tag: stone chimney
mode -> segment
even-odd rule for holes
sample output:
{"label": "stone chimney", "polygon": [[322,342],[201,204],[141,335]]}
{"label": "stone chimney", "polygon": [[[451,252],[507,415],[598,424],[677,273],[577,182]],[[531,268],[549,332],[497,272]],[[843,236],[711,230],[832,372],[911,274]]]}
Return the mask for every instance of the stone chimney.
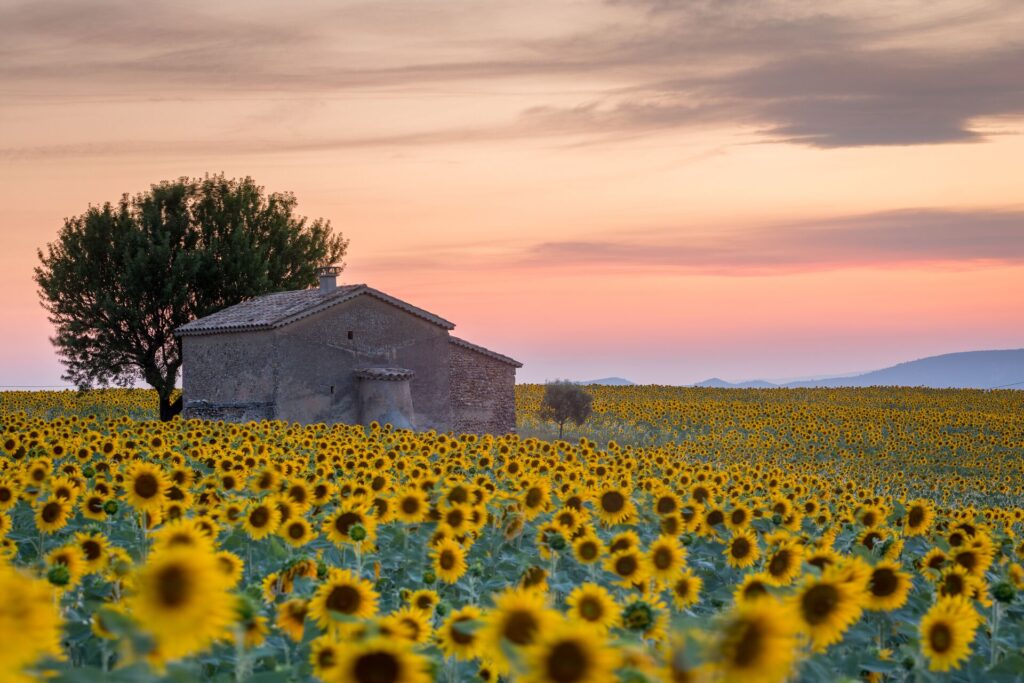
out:
{"label": "stone chimney", "polygon": [[329,292],[334,290],[337,285],[337,277],[340,272],[340,267],[334,266],[322,266],[318,268],[319,288],[321,292]]}

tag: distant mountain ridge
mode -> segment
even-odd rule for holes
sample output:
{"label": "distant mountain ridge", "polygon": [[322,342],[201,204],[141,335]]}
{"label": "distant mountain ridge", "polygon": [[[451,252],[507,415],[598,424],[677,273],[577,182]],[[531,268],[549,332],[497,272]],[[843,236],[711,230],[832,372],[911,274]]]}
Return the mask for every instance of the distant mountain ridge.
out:
{"label": "distant mountain ridge", "polygon": [[605,378],[582,381],[577,381],[576,384],[583,385],[597,385],[620,386],[630,386],[635,385],[635,383],[627,379],[619,377],[607,377]]}
{"label": "distant mountain ridge", "polygon": [[959,352],[928,357],[857,375],[800,381],[778,384],[760,380],[732,383],[716,378],[709,379],[694,385],[700,387],[725,388],[773,388],[904,386],[939,388],[974,388],[983,389],[1024,387],[1024,349]]}

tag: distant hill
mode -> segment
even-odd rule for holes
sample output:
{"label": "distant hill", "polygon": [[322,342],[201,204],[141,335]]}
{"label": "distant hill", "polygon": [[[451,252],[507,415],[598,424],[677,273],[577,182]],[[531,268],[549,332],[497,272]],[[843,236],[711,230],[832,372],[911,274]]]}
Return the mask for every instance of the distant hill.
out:
{"label": "distant hill", "polygon": [[716,377],[704,381],[696,384],[697,387],[718,388],[770,388],[780,386],[763,380],[757,380],[735,383],[728,382]]}
{"label": "distant hill", "polygon": [[969,388],[988,389],[1000,387],[1024,388],[1024,349],[1009,350],[973,351],[939,355],[902,363],[886,368],[858,375],[791,382],[783,384],[775,384],[761,380],[737,383],[730,383],[714,377],[694,386],[719,388],[824,387],[905,386],[941,388]]}
{"label": "distant hill", "polygon": [[635,383],[627,379],[619,377],[608,377],[606,378],[575,382],[578,384],[583,385],[597,385],[620,386],[633,386]]}

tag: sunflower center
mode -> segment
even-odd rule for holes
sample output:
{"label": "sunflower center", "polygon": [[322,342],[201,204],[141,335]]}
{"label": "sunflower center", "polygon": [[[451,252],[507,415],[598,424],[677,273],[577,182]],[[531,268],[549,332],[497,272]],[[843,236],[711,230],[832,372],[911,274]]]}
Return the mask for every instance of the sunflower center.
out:
{"label": "sunflower center", "polygon": [[168,608],[180,607],[188,601],[191,587],[188,572],[179,565],[170,565],[161,569],[156,575],[156,589],[159,602],[164,606]]}
{"label": "sunflower center", "polygon": [[913,506],[908,515],[908,524],[912,529],[922,525],[925,515],[924,509],[918,506]]}
{"label": "sunflower center", "polygon": [[327,598],[326,605],[328,609],[334,611],[346,614],[351,614],[357,611],[362,601],[360,593],[355,587],[347,585],[340,585],[333,588]]}
{"label": "sunflower center", "polygon": [[862,544],[870,550],[873,549],[875,544],[883,538],[879,533],[875,532],[869,532],[863,539]]}
{"label": "sunflower center", "polygon": [[872,594],[878,597],[885,597],[891,595],[897,590],[899,583],[897,575],[892,569],[882,567],[875,570],[871,578],[870,587]]}
{"label": "sunflower center", "polygon": [[599,621],[603,615],[604,610],[599,600],[589,597],[582,599],[578,606],[579,613],[586,621]]}
{"label": "sunflower center", "polygon": [[463,513],[457,509],[453,509],[447,513],[445,519],[448,524],[454,528],[460,527],[465,519]]}
{"label": "sunflower center", "polygon": [[774,554],[769,564],[768,569],[769,573],[773,576],[778,576],[783,574],[789,569],[791,562],[790,552],[787,550],[780,550]]}
{"label": "sunflower center", "polygon": [[460,625],[472,620],[468,617],[459,617],[452,623],[452,627],[449,629],[451,640],[457,644],[462,645],[470,645],[474,640],[473,635],[465,632],[464,628],[460,628]]}
{"label": "sunflower center", "polygon": [[969,571],[973,570],[976,566],[978,562],[978,557],[970,550],[958,553],[955,557],[955,561]]}
{"label": "sunflower center", "polygon": [[41,517],[45,523],[52,523],[58,519],[62,508],[60,504],[55,502],[49,502],[42,508]]}
{"label": "sunflower center", "polygon": [[767,589],[764,584],[755,581],[748,584],[744,589],[744,596],[749,598],[758,596],[767,595]]}
{"label": "sunflower center", "polygon": [[635,558],[629,555],[627,555],[617,559],[615,562],[615,572],[619,575],[624,577],[629,576],[636,572],[638,565]]}
{"label": "sunflower center", "polygon": [[730,551],[733,557],[737,559],[742,559],[748,556],[751,548],[751,545],[748,539],[744,537],[737,537],[732,543]]}
{"label": "sunflower center", "polygon": [[951,630],[947,624],[941,623],[937,623],[930,629],[929,636],[929,642],[933,650],[937,653],[941,654],[947,652],[953,644],[953,635]]}
{"label": "sunflower center", "polygon": [[814,626],[823,623],[834,612],[840,597],[838,590],[832,585],[820,584],[812,587],[804,593],[801,599],[801,607],[804,618],[810,625]]}
{"label": "sunflower center", "polygon": [[665,515],[673,512],[676,508],[675,501],[669,497],[663,497],[658,500],[656,508],[658,515]]}
{"label": "sunflower center", "polygon": [[136,478],[133,485],[134,492],[140,497],[144,499],[148,499],[154,497],[158,492],[159,488],[157,478],[153,475],[149,473],[143,473]]}
{"label": "sunflower center", "polygon": [[527,494],[525,501],[527,506],[531,508],[539,506],[542,501],[543,495],[542,490],[536,487],[531,487]]}
{"label": "sunflower center", "polygon": [[603,510],[609,513],[614,513],[619,512],[624,508],[625,502],[625,498],[619,491],[609,491],[602,494],[601,499],[601,505]]}
{"label": "sunflower center", "polygon": [[943,584],[943,592],[945,595],[954,596],[962,594],[964,591],[964,584],[963,577],[958,574],[950,573],[945,578]]}
{"label": "sunflower center", "polygon": [[439,564],[442,569],[447,570],[451,570],[456,564],[456,559],[453,552],[450,550],[443,550],[439,557]]}
{"label": "sunflower center", "polygon": [[724,513],[720,510],[713,510],[707,515],[706,520],[707,524],[711,526],[716,526],[722,524],[724,521]]}
{"label": "sunflower center", "polygon": [[420,507],[418,499],[411,497],[405,497],[401,502],[401,509],[406,514],[413,514],[417,512]]}
{"label": "sunflower center", "polygon": [[539,625],[536,618],[531,612],[518,610],[511,613],[506,620],[502,635],[508,640],[517,645],[525,645],[533,642],[535,634],[538,629]]}
{"label": "sunflower center", "polygon": [[677,581],[674,587],[674,590],[677,596],[681,598],[686,598],[689,594],[690,583],[686,579],[682,579]]}
{"label": "sunflower center", "polygon": [[353,512],[345,512],[337,517],[334,523],[335,528],[341,535],[347,535],[351,527],[360,521],[360,516]]}
{"label": "sunflower center", "polygon": [[335,652],[331,648],[326,648],[317,653],[317,662],[320,667],[325,669],[333,667],[336,662]]}
{"label": "sunflower center", "polygon": [[297,540],[303,538],[305,534],[305,530],[302,524],[298,523],[293,523],[288,530],[288,535],[293,539]]}
{"label": "sunflower center", "polygon": [[84,542],[81,546],[87,560],[92,561],[96,560],[102,555],[102,546],[96,541],[91,539]]}
{"label": "sunflower center", "polygon": [[764,638],[758,624],[751,622],[741,624],[735,646],[734,661],[737,667],[744,668],[753,665],[758,659],[763,650]]}
{"label": "sunflower center", "polygon": [[595,544],[591,542],[585,542],[580,545],[578,549],[580,557],[586,560],[594,559],[597,555],[597,548]]}
{"label": "sunflower center", "polygon": [[270,518],[269,510],[265,506],[260,506],[253,510],[249,517],[250,524],[254,527],[259,528],[267,525]]}
{"label": "sunflower center", "polygon": [[746,519],[746,514],[744,510],[736,510],[731,513],[730,519],[734,525],[741,525]]}
{"label": "sunflower center", "polygon": [[545,668],[549,679],[558,683],[572,683],[586,679],[590,666],[586,651],[578,643],[571,641],[562,641],[555,645],[548,654]]}
{"label": "sunflower center", "polygon": [[655,551],[653,559],[655,567],[660,570],[666,570],[672,567],[673,561],[673,556],[670,550],[666,548],[659,548]]}

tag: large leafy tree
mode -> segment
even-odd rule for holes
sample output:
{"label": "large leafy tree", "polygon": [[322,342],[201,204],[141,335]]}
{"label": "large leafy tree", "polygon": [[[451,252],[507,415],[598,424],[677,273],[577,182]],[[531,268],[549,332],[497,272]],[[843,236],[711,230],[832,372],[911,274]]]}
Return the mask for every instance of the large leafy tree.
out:
{"label": "large leafy tree", "polygon": [[250,178],[230,179],[218,174],[200,178],[182,178],[153,185],[148,192],[123,196],[119,202],[90,207],[82,214],[65,220],[57,240],[38,252],[41,265],[34,270],[40,297],[57,331],[52,339],[66,368],[64,378],[80,387],[128,385],[141,379],[158,390],[161,419],[166,420],[181,410],[181,401],[170,402],[182,361],[180,340],[174,337],[172,330],[192,320],[260,294],[315,285],[319,265],[340,264],[349,243],[332,231],[329,221],[295,215],[296,199],[291,193],[268,193]]}

